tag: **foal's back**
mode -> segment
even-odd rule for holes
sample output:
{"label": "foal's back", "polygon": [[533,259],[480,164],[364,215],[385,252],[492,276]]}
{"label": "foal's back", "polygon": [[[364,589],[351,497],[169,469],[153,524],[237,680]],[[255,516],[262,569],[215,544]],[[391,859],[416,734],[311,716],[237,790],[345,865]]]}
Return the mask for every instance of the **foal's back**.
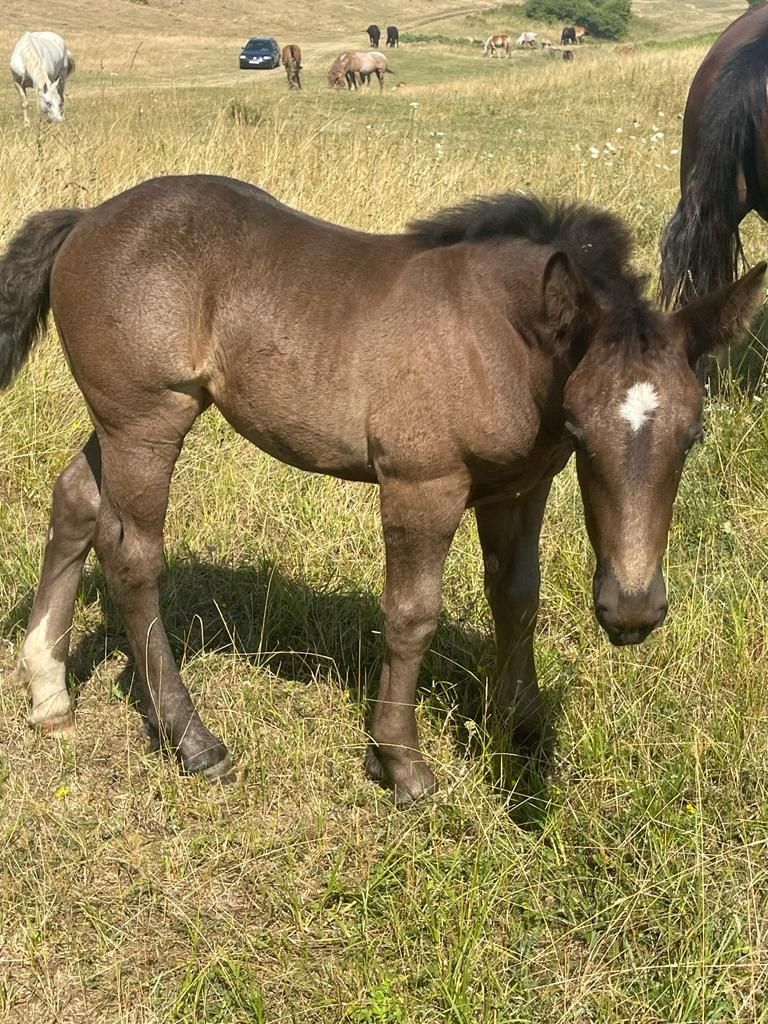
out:
{"label": "foal's back", "polygon": [[159,426],[158,393],[174,394],[185,418],[213,401],[240,432],[272,455],[299,467],[362,480],[375,480],[374,460],[382,433],[396,452],[408,450],[424,458],[421,423],[431,423],[430,443],[439,444],[445,458],[459,458],[450,447],[451,417],[479,398],[481,407],[497,367],[481,352],[487,317],[474,322],[464,314],[465,303],[477,309],[490,287],[486,280],[479,295],[464,248],[426,249],[408,235],[373,235],[338,227],[289,209],[253,186],[223,178],[198,176],[155,179],[102,204],[82,218],[59,252],[52,276],[52,307],[73,372],[98,420],[116,425],[146,421],[145,433]]}

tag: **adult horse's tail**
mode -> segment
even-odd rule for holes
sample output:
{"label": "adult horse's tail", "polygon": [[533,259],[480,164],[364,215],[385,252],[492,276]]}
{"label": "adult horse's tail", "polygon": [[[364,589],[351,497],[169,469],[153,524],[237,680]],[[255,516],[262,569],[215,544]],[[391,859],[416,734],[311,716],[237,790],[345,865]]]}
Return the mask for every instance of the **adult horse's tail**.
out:
{"label": "adult horse's tail", "polygon": [[44,330],[50,306],[50,276],[55,257],[70,231],[86,211],[78,209],[55,209],[32,215],[13,238],[6,252],[0,259],[0,390],[8,387],[23,365]]}
{"label": "adult horse's tail", "polygon": [[761,37],[739,48],[725,62],[700,111],[697,152],[677,210],[666,227],[662,241],[661,300],[667,308],[675,307],[734,280],[746,264],[739,231],[743,208],[738,197],[738,178],[742,168],[751,164],[757,139],[768,111],[766,76],[768,72],[768,37]]}

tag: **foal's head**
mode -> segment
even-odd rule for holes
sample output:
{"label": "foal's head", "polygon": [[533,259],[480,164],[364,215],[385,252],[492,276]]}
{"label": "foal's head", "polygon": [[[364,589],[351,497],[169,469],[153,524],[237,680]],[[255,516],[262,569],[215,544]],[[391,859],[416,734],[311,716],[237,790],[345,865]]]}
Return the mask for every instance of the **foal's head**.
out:
{"label": "foal's head", "polygon": [[594,327],[565,386],[565,427],[576,447],[576,462],[588,533],[597,558],[593,587],[596,616],[615,645],[639,643],[664,620],[667,608],[662,562],[676,492],[688,452],[703,435],[702,394],[694,368],[702,355],[738,339],[763,294],[764,262],[741,279],[672,314],[659,314],[640,301],[623,308],[612,307],[593,295],[582,281],[578,316],[584,316],[585,301]]}
{"label": "foal's head", "polygon": [[[564,384],[563,427],[573,440],[588,532],[597,558],[593,592],[597,617],[616,645],[638,643],[665,619],[667,604],[661,563],[678,485],[687,453],[702,433],[702,397],[695,368],[702,355],[738,339],[763,294],[764,262],[740,280],[670,315],[653,310],[644,297],[644,279],[632,268],[632,239],[626,226],[609,212],[580,205],[548,204],[530,196],[515,193],[474,201],[412,225],[412,234],[425,245],[440,246],[505,239],[525,239],[545,248],[541,263],[530,261],[540,285],[541,337]],[[533,280],[524,300],[529,315],[536,287]],[[518,271],[523,259],[518,249],[515,260]]]}

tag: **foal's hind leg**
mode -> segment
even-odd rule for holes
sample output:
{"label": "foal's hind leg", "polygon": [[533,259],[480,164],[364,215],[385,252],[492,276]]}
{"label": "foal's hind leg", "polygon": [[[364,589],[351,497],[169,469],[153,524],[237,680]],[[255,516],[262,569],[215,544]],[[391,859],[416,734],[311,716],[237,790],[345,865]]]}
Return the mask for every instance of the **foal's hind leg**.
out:
{"label": "foal's hind leg", "polygon": [[129,639],[142,689],[142,710],[161,741],[175,751],[186,771],[203,774],[212,781],[228,774],[232,768],[226,747],[204,726],[179,675],[160,616],[158,585],[163,566],[163,530],[171,477],[185,435],[200,410],[186,396],[164,394],[162,414],[151,415],[131,429],[102,436],[102,497],[94,538],[94,546]]}
{"label": "foal's hind leg", "polygon": [[415,716],[416,687],[420,664],[435,631],[440,611],[443,565],[466,503],[467,490],[462,480],[449,479],[417,484],[388,480],[381,481],[381,511],[386,553],[386,583],[382,605],[385,623],[385,658],[371,726],[372,745],[369,749],[366,765],[370,776],[393,785],[395,802],[402,806],[435,789],[435,780],[421,753]]}
{"label": "foal's hind leg", "polygon": [[73,725],[72,709],[66,687],[66,663],[75,600],[83,566],[91,547],[94,527],[99,506],[100,450],[93,434],[82,452],[76,456],[60,475],[54,488],[51,518],[41,577],[35,597],[17,671],[18,678],[28,683],[30,702],[29,721],[33,726],[50,733],[65,731]]}

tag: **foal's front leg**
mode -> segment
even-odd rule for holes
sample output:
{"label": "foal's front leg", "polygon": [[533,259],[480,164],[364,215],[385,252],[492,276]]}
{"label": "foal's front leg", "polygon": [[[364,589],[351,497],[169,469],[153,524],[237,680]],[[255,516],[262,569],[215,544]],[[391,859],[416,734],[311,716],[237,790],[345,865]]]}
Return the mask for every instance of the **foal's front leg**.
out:
{"label": "foal's front leg", "polygon": [[385,656],[371,727],[372,744],[368,751],[367,768],[371,776],[392,785],[396,804],[403,806],[434,790],[435,780],[421,753],[415,716],[416,691],[419,668],[435,631],[440,613],[443,565],[466,503],[467,489],[465,482],[456,478],[419,483],[404,482],[386,479],[381,481],[381,512],[386,554],[386,582],[382,604],[385,628]]}
{"label": "foal's front leg", "polygon": [[497,663],[490,713],[492,731],[499,740],[512,734],[515,740],[531,752],[546,748],[551,740],[538,687],[533,648],[533,640],[539,603],[540,578],[539,543],[542,521],[551,484],[549,479],[521,498],[477,507],[476,515],[485,568],[485,592],[491,606],[496,629]]}

